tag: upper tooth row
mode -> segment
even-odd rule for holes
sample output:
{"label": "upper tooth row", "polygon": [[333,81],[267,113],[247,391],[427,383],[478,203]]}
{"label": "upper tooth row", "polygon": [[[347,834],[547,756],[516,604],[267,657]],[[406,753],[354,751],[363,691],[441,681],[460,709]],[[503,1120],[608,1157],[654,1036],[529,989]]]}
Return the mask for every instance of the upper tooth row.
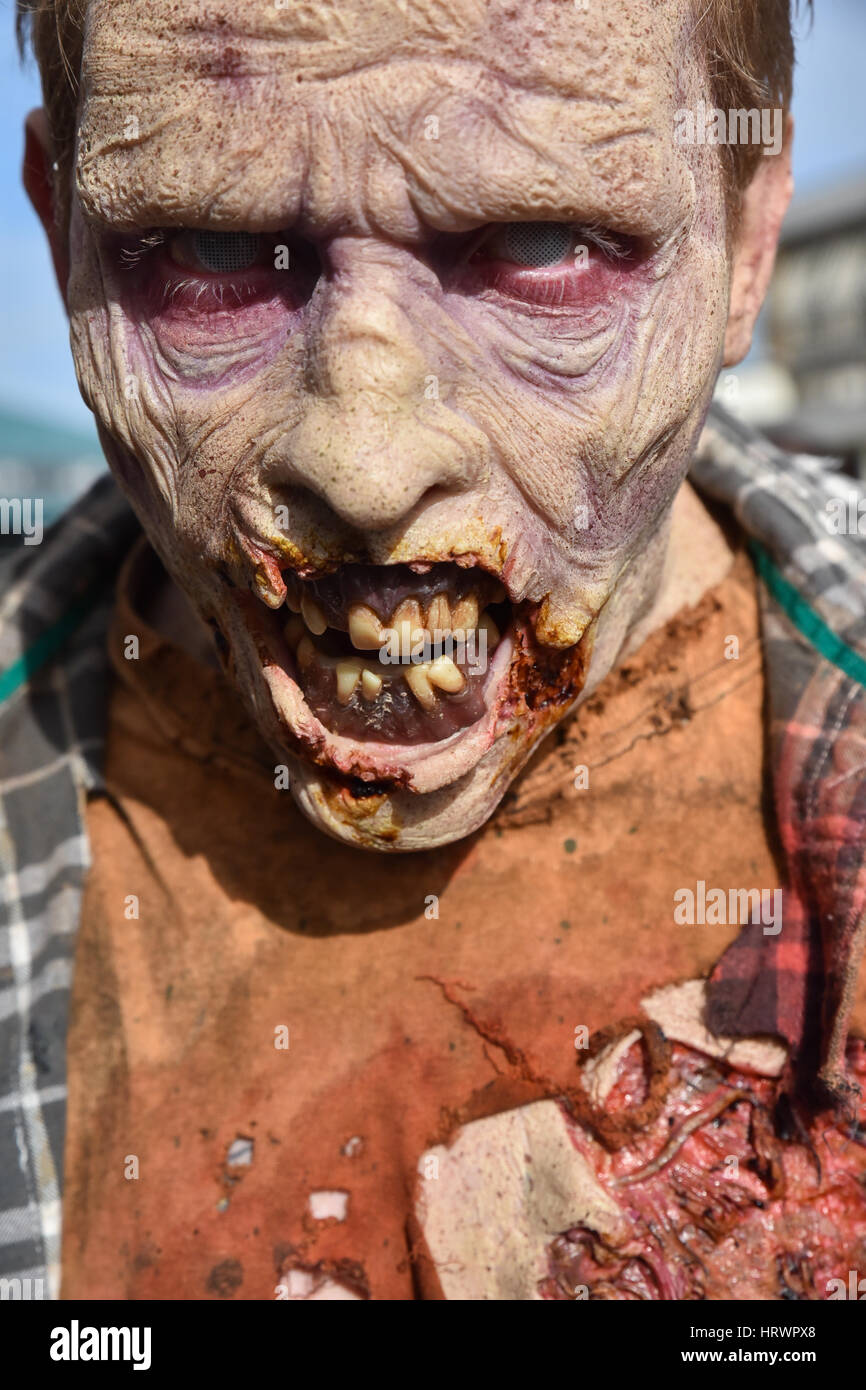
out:
{"label": "upper tooth row", "polygon": [[[389,627],[384,626],[372,608],[362,603],[351,604],[348,613],[348,629],[351,642],[357,650],[366,651],[379,650],[388,640],[389,632],[396,632],[403,646],[410,646],[430,632],[468,631],[477,627],[479,622],[479,607],[477,599],[471,595],[459,600],[452,608],[444,594],[439,594],[432,599],[428,607],[425,623],[419,602],[415,599],[406,599],[394,610]],[[312,597],[304,593],[299,604],[290,596],[285,600],[293,612],[300,612],[307,627],[316,636],[322,635],[328,626],[324,612]]]}
{"label": "upper tooth row", "polygon": [[328,625],[323,611],[314,600],[305,594],[301,599],[300,612],[308,629],[315,635],[322,635],[326,630]]}

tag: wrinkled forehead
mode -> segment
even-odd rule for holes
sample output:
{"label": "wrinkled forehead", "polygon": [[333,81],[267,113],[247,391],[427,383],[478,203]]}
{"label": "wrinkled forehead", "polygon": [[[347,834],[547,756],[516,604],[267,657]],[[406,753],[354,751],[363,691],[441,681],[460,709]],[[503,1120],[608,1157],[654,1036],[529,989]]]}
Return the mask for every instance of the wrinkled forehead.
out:
{"label": "wrinkled forehead", "polygon": [[318,234],[371,229],[409,241],[430,229],[456,230],[517,216],[599,219],[624,231],[665,235],[681,222],[693,196],[691,172],[673,138],[674,110],[682,101],[684,75],[693,73],[686,0],[347,0],[254,0],[226,5],[174,0],[90,0],[84,50],[77,181],[85,216],[119,226],[222,224],[266,231],[292,225]]}

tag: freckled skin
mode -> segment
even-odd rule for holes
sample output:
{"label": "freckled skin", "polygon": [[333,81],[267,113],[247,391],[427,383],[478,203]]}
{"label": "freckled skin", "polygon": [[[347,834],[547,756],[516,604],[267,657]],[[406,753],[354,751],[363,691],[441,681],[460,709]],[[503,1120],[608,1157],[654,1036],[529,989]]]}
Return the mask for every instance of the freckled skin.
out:
{"label": "freckled skin", "polygon": [[[708,95],[701,56],[689,48],[690,4],[616,0],[581,11],[551,0],[531,4],[349,0],[344,3],[206,5],[190,0],[93,0],[89,7],[70,237],[69,313],[76,369],[112,466],[168,569],[203,617],[217,622],[231,652],[231,668],[261,729],[293,770],[292,789],[303,811],[325,831],[371,849],[419,849],[465,836],[487,819],[540,738],[607,674],[659,592],[672,504],[685,474],[723,356],[732,269],[717,151],[674,143],[674,110]],[[529,698],[525,651],[504,667],[486,718],[446,746],[387,751],[329,737],[273,660],[239,590],[279,603],[281,566],[309,575],[347,561],[381,564],[450,560],[461,556],[504,578],[513,603],[530,603],[537,643],[560,663],[554,705]],[[322,270],[295,265],[271,290],[209,314],[149,296],[143,271],[117,259],[117,231],[201,227],[291,234],[313,248]],[[582,281],[569,274],[542,302],[513,293],[512,281],[482,283],[438,251],[487,223],[568,221],[609,228],[641,247],[636,263],[605,268],[597,257]],[[393,784],[391,792],[356,801],[334,771]]]}

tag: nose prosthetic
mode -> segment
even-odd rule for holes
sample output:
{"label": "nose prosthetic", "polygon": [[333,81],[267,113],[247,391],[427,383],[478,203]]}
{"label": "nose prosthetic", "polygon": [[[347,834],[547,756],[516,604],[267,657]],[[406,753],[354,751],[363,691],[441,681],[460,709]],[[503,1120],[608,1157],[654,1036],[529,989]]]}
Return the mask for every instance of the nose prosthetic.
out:
{"label": "nose prosthetic", "polygon": [[359,533],[402,527],[431,489],[462,490],[475,478],[482,437],[448,404],[449,364],[438,359],[445,332],[434,334],[443,316],[416,293],[411,318],[405,305],[406,287],[394,271],[356,263],[317,289],[306,336],[305,383],[307,389],[302,418],[286,440],[284,478],[317,494],[338,517]]}

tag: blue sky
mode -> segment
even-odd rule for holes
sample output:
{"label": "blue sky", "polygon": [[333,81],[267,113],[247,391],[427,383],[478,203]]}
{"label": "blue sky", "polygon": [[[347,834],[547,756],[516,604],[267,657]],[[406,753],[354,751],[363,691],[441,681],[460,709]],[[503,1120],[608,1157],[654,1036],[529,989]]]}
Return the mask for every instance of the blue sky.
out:
{"label": "blue sky", "polygon": [[[19,166],[23,117],[40,100],[35,69],[29,64],[22,72],[14,45],[14,7],[9,0],[0,0],[0,287],[3,326],[0,335],[0,408],[33,415],[42,420],[87,427],[90,417],[78,395],[68,351],[66,326],[41,232],[20,187]],[[793,109],[797,123],[795,146],[795,175],[799,192],[806,192],[858,173],[866,179],[866,0],[816,0],[814,25],[801,36]]]}

